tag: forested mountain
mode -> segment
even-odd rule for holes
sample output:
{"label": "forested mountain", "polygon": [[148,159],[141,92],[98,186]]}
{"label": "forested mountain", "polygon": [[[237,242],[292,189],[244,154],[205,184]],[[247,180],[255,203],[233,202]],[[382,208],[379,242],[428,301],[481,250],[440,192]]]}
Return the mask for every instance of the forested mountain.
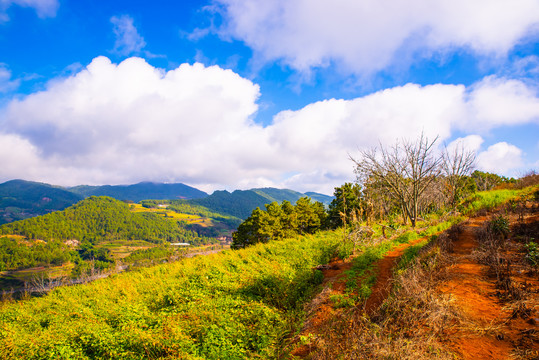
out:
{"label": "forested mountain", "polygon": [[119,200],[138,202],[145,200],[181,200],[182,204],[200,205],[215,213],[225,214],[242,219],[247,218],[256,207],[262,208],[268,203],[287,201],[293,203],[306,195],[315,201],[319,201],[328,206],[334,197],[312,192],[304,194],[293,190],[272,188],[258,188],[247,190],[237,190],[231,193],[227,191],[216,191],[211,195],[192,187],[179,183],[172,184],[143,182],[131,185],[113,185],[93,186],[83,185],[67,188],[40,183],[18,180],[12,180],[0,185],[0,224],[7,223],[49,213],[54,211],[61,210],[91,196],[107,196]]}
{"label": "forested mountain", "polygon": [[[280,203],[285,200],[294,203],[299,199],[307,195],[292,190],[271,188],[258,188],[260,189],[242,190],[237,190],[231,193],[227,191],[216,191],[211,195],[205,198],[191,200],[188,202],[204,206],[213,211],[228,214],[243,219],[249,217],[252,211],[258,207],[263,208],[267,204],[274,202]],[[312,199],[328,205],[333,198],[329,196],[315,193],[309,193]]]}
{"label": "forested mountain", "polygon": [[127,200],[135,202],[150,199],[193,199],[206,197],[208,194],[200,190],[181,183],[165,184],[167,183],[140,182],[142,183],[127,185],[114,185],[92,186],[84,185],[68,188],[68,190],[84,197],[95,196],[108,196],[120,200]]}
{"label": "forested mountain", "polygon": [[129,205],[109,197],[90,197],[64,210],[37,217],[14,222],[0,226],[0,234],[13,234],[22,235],[30,239],[55,240],[62,240],[75,239],[81,241],[85,240],[95,243],[107,240],[117,240],[124,239],[129,240],[140,239],[153,242],[172,241],[198,242],[199,238],[196,233],[184,229],[178,221],[168,220],[156,214],[150,213],[134,213],[129,210]]}
{"label": "forested mountain", "polygon": [[303,195],[305,195],[309,197],[314,201],[317,201],[322,203],[327,206],[331,203],[334,198],[334,196],[329,196],[327,195],[314,192],[307,192]]}
{"label": "forested mountain", "polygon": [[83,197],[61,188],[42,183],[19,180],[12,180],[4,183],[0,184],[0,224],[6,223],[27,218],[46,214],[53,211],[62,210],[81,200]]}

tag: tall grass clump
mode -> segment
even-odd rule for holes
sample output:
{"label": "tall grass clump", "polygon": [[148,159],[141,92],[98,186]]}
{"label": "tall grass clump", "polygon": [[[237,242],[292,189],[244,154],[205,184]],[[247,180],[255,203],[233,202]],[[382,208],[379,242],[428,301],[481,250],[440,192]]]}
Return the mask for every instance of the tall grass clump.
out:
{"label": "tall grass clump", "polygon": [[0,307],[0,357],[4,359],[157,359],[161,358],[196,359],[225,359],[270,358],[280,356],[280,342],[294,328],[302,314],[302,305],[322,279],[322,274],[315,266],[328,263],[338,252],[343,240],[336,232],[326,232],[315,235],[257,245],[239,251],[229,251],[120,274],[88,284],[57,288],[44,297],[18,302],[3,302]]}
{"label": "tall grass clump", "polygon": [[476,213],[482,210],[490,211],[501,205],[511,199],[516,197],[521,191],[514,189],[502,189],[498,190],[494,190],[488,191],[478,192],[472,197],[462,205],[462,212],[468,215]]}

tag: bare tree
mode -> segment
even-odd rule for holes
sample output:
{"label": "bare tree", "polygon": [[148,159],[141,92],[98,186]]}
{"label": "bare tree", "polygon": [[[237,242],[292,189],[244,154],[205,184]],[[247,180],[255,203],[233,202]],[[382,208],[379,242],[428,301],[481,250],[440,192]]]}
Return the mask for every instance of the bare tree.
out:
{"label": "bare tree", "polygon": [[442,171],[445,177],[445,190],[447,194],[450,205],[454,208],[463,196],[466,185],[465,181],[466,177],[470,175],[474,167],[476,156],[474,151],[466,150],[462,144],[458,144],[453,150],[449,150],[446,145],[441,157],[441,165]]}
{"label": "bare tree", "polygon": [[403,139],[402,143],[397,142],[394,146],[387,148],[381,144],[376,148],[366,151],[362,151],[359,159],[349,158],[357,165],[355,170],[359,182],[364,183],[371,181],[376,181],[384,185],[401,206],[404,220],[410,219],[412,226],[416,226],[418,215],[420,197],[431,183],[435,181],[440,172],[440,158],[433,155],[434,145],[437,137],[431,142],[423,134],[414,142]]}

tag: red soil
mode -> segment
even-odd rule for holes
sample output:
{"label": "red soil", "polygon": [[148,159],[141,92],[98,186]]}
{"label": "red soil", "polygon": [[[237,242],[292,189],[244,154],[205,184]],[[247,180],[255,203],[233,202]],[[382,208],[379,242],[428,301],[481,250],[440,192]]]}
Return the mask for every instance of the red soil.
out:
{"label": "red soil", "polygon": [[[449,270],[449,280],[439,285],[439,291],[446,294],[451,294],[457,306],[461,309],[469,323],[455,331],[448,339],[449,348],[460,355],[464,359],[480,360],[485,359],[513,359],[512,352],[517,348],[526,351],[539,350],[538,344],[531,341],[526,341],[526,334],[537,331],[537,327],[524,319],[512,316],[513,312],[496,295],[500,293],[496,288],[495,279],[487,274],[487,267],[477,262],[472,255],[473,250],[478,247],[476,235],[476,229],[488,219],[482,218],[475,218],[465,227],[454,245],[454,264]],[[523,280],[537,284],[533,279],[525,279],[522,275],[519,280],[513,277],[513,281]],[[539,219],[535,214],[535,222]]]}
{"label": "red soil", "polygon": [[[330,295],[340,294],[344,294],[346,283],[346,276],[345,272],[351,268],[352,263],[350,259],[346,261],[340,260],[335,260],[330,263],[327,268],[322,270],[324,277],[322,285],[324,290],[310,303],[310,309],[307,308],[308,318],[300,334],[304,336],[310,334],[319,334],[323,325],[332,320],[335,316],[336,310],[333,303],[330,299]],[[305,358],[312,352],[314,344],[305,344],[295,348],[291,354],[301,358]],[[300,340],[298,335],[296,341]]]}
{"label": "red soil", "polygon": [[390,283],[393,273],[393,269],[396,264],[407,248],[426,239],[424,238],[420,238],[407,243],[403,244],[386,253],[387,254],[374,265],[377,273],[377,279],[372,289],[372,292],[365,305],[365,313],[370,314],[380,306],[389,294],[390,288]]}
{"label": "red soil", "polygon": [[[300,334],[304,336],[308,334],[320,334],[320,329],[334,318],[339,309],[335,309],[334,304],[329,298],[332,295],[345,293],[346,281],[345,272],[352,267],[352,262],[350,258],[347,261],[339,260],[332,261],[329,265],[328,269],[323,270],[324,275],[323,290],[311,303],[312,309],[308,310],[308,318]],[[365,307],[367,311],[375,309],[383,302],[388,295],[389,291],[389,285],[392,274],[392,270],[398,260],[402,255],[407,247],[418,243],[425,238],[420,238],[408,243],[400,245],[387,253],[384,258],[378,261],[374,267],[378,275],[371,295],[367,301]],[[294,349],[291,354],[301,358],[306,358],[311,352],[315,345],[311,344],[302,345]]]}
{"label": "red soil", "polygon": [[[515,348],[533,353],[539,353],[539,345],[535,338],[539,330],[539,317],[536,309],[529,319],[513,316],[513,310],[509,309],[498,297],[499,293],[495,285],[495,280],[487,275],[487,267],[477,262],[471,254],[478,247],[476,231],[489,218],[479,217],[471,220],[463,229],[453,247],[454,264],[448,269],[448,280],[441,283],[438,289],[441,293],[451,294],[457,307],[461,309],[466,318],[466,325],[452,329],[450,333],[446,333],[448,349],[466,359],[480,360],[485,359],[510,359]],[[301,334],[305,336],[309,334],[320,336],[320,332],[341,310],[335,308],[329,297],[334,294],[344,293],[346,278],[344,272],[351,268],[351,260],[346,261],[335,261],[324,271],[324,290],[311,302],[311,309],[307,309],[309,315]],[[409,243],[401,245],[387,253],[385,257],[377,262],[375,266],[378,276],[371,295],[365,305],[365,312],[369,314],[382,304],[389,294],[392,270],[406,248],[423,240],[419,239]],[[528,286],[530,292],[539,293],[539,280],[518,271],[513,280]],[[297,346],[291,354],[301,358],[307,358],[317,344],[315,343]],[[539,221],[539,215],[535,214],[527,218],[526,222]],[[514,255],[522,258],[521,254]],[[296,347],[300,336],[296,340]]]}

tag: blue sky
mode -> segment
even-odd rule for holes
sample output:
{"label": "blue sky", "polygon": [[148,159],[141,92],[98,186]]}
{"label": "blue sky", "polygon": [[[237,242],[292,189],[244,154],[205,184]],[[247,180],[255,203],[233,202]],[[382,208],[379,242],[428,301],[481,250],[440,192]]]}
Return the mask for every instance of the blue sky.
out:
{"label": "blue sky", "polygon": [[535,0],[481,0],[471,1],[395,0],[391,1],[253,0],[174,1],[0,0],[0,181],[19,178],[63,185],[90,184],[123,184],[144,181],[181,182],[207,190],[273,186],[330,193],[335,186],[354,179],[353,168],[348,156],[381,143],[388,145],[401,138],[415,139],[422,131],[432,138],[439,135],[439,145],[460,142],[477,153],[477,169],[516,177],[531,169],[539,170],[539,2]]}

